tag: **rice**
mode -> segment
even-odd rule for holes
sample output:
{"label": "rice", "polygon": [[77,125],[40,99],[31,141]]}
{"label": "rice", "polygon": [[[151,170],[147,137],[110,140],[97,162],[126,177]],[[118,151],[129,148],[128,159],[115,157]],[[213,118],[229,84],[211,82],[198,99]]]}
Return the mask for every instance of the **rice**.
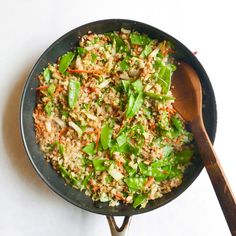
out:
{"label": "rice", "polygon": [[95,34],[91,32],[79,39],[79,45],[76,49],[61,56],[56,64],[49,64],[39,76],[39,98],[33,114],[35,124],[36,138],[45,156],[46,160],[50,162],[55,170],[59,172],[66,182],[89,196],[95,201],[108,202],[110,206],[115,206],[120,203],[131,204],[135,207],[145,207],[149,200],[157,199],[181,184],[185,170],[190,163],[193,155],[192,135],[185,128],[184,122],[173,108],[174,98],[170,90],[171,76],[175,68],[174,59],[170,56],[173,51],[171,43],[165,41],[159,42],[137,32],[121,29],[121,31],[104,34]]}

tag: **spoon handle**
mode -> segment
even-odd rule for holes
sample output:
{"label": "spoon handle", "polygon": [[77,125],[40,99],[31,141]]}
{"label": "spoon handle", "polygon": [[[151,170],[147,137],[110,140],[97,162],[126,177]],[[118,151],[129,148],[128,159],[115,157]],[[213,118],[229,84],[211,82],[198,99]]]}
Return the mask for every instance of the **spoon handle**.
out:
{"label": "spoon handle", "polygon": [[236,201],[233,194],[220,163],[213,149],[213,147],[205,129],[202,119],[199,118],[191,122],[191,130],[194,135],[197,146],[203,162],[206,168],[212,184],[216,194],[219,202],[232,235],[236,236]]}

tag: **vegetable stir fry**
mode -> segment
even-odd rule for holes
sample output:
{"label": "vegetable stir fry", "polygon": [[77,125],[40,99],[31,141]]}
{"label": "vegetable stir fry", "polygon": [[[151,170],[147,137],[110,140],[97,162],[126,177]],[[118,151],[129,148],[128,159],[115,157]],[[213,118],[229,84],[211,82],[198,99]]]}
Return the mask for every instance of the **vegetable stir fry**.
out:
{"label": "vegetable stir fry", "polygon": [[108,202],[110,206],[115,206],[121,203],[132,204],[134,208],[139,207],[145,207],[149,200],[157,199],[181,184],[184,172],[190,163],[193,155],[192,134],[186,130],[184,122],[172,106],[175,100],[171,92],[171,77],[176,67],[171,55],[174,51],[170,42],[153,40],[146,35],[124,29],[119,32],[112,32],[104,34],[95,34],[91,32],[81,38],[76,49],[61,56],[56,64],[49,64],[39,76],[39,99],[33,115],[35,123],[36,138],[46,158],[68,183],[79,190],[83,191],[95,201]]}

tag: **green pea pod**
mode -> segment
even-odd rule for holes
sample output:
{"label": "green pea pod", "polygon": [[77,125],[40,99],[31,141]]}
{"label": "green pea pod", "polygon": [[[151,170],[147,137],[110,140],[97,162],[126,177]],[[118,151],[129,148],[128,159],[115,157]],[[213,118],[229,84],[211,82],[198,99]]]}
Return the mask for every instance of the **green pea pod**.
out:
{"label": "green pea pod", "polygon": [[43,75],[44,79],[47,84],[50,80],[51,76],[51,72],[49,68],[48,67],[44,70]]}
{"label": "green pea pod", "polygon": [[123,59],[120,63],[120,67],[121,71],[125,71],[129,69],[129,65],[128,60],[130,58],[127,57]]}
{"label": "green pea pod", "polygon": [[56,88],[55,84],[50,84],[47,90],[49,95],[52,96],[53,96],[54,92],[55,92]]}
{"label": "green pea pod", "polygon": [[131,94],[129,97],[127,110],[126,111],[126,117],[128,118],[129,115],[132,110],[135,100],[134,96]]}
{"label": "green pea pod", "polygon": [[99,56],[93,53],[91,55],[91,59],[92,63],[96,63],[95,62],[97,58]]}
{"label": "green pea pod", "polygon": [[92,155],[96,153],[95,147],[95,143],[93,142],[89,144],[82,149],[83,151],[84,152],[90,155]]}
{"label": "green pea pod", "polygon": [[62,177],[66,180],[67,184],[69,182],[71,182],[70,174],[66,169],[65,167],[61,166],[60,165],[59,170],[60,172]]}
{"label": "green pea pod", "polygon": [[141,45],[145,45],[149,44],[151,40],[148,36],[139,34],[140,33],[135,32],[133,33],[131,33],[130,36],[131,44]]}
{"label": "green pea pod", "polygon": [[128,93],[129,88],[130,84],[130,81],[124,80],[122,80],[122,84],[125,92]]}
{"label": "green pea pod", "polygon": [[106,35],[111,38],[111,39],[116,46],[116,52],[127,52],[129,51],[128,48],[122,38],[116,33],[107,33],[104,35]]}
{"label": "green pea pod", "polygon": [[131,189],[137,191],[137,190],[141,190],[144,186],[147,180],[147,178],[145,177],[127,177],[129,178],[125,178],[124,181],[128,186]]}
{"label": "green pea pod", "polygon": [[62,156],[64,154],[65,150],[65,146],[60,143],[59,143],[58,147],[58,151]]}
{"label": "green pea pod", "polygon": [[61,73],[65,73],[68,67],[69,67],[75,56],[75,53],[73,52],[68,52],[62,56],[60,60],[59,67],[59,72]]}
{"label": "green pea pod", "polygon": [[138,112],[141,107],[143,103],[143,93],[139,93],[133,104],[132,109],[131,107],[129,114],[127,109],[127,118],[130,118],[134,116]]}
{"label": "green pea pod", "polygon": [[65,146],[62,144],[57,140],[56,142],[55,140],[54,147],[55,148],[58,150],[59,154],[63,155],[65,151]]}
{"label": "green pea pod", "polygon": [[71,176],[71,174],[67,171],[65,167],[61,166],[60,165],[59,170],[60,172],[62,177],[68,182],[69,182],[73,185],[76,186],[80,186],[81,183],[80,180],[79,180],[76,178]]}
{"label": "green pea pod", "polygon": [[163,154],[163,158],[167,158],[172,152],[173,151],[173,147],[168,145],[167,145],[163,147],[162,150]]}
{"label": "green pea pod", "polygon": [[83,56],[87,53],[87,50],[86,49],[81,47],[77,47],[77,51],[78,55]]}
{"label": "green pea pod", "polygon": [[132,167],[127,164],[129,163],[125,163],[124,166],[125,169],[129,176],[131,176],[131,177],[135,175],[136,174],[136,170],[132,168]]}
{"label": "green pea pod", "polygon": [[184,131],[184,127],[183,122],[180,120],[181,119],[175,116],[173,116],[172,115],[171,120],[177,130],[181,133],[185,132]]}
{"label": "green pea pod", "polygon": [[152,45],[153,43],[152,42],[150,43],[149,44],[145,46],[144,50],[142,51],[140,55],[142,58],[146,58],[152,51]]}
{"label": "green pea pod", "polygon": [[182,178],[183,176],[183,174],[180,169],[179,169],[175,166],[171,166],[169,170],[169,177],[167,178],[171,179],[177,177],[178,177]]}
{"label": "green pea pod", "polygon": [[142,80],[137,79],[139,80],[137,80],[131,84],[133,85],[132,86],[135,91],[135,92],[140,93],[143,91],[143,85],[141,81]]}
{"label": "green pea pod", "polygon": [[105,125],[104,125],[101,131],[101,143],[104,150],[108,149],[110,147],[112,134],[113,129],[109,127],[109,125],[107,124]]}
{"label": "green pea pod", "polygon": [[175,70],[175,66],[171,64],[167,64],[167,65],[162,61],[158,58],[155,63],[154,65],[153,65],[157,72],[157,76],[158,80],[157,81],[160,86],[161,86],[163,95],[164,94],[167,94],[170,89],[171,82],[171,78],[174,70]]}
{"label": "green pea pod", "polygon": [[54,107],[52,102],[50,101],[45,105],[44,109],[46,112],[48,116],[50,116],[53,110],[53,106]]}
{"label": "green pea pod", "polygon": [[171,83],[172,70],[171,72],[170,68],[166,67],[162,67],[160,71],[160,73],[158,77],[159,77],[158,81],[162,88],[162,93],[166,94],[169,91]]}
{"label": "green pea pod", "polygon": [[118,136],[116,140],[119,146],[121,146],[129,141],[128,137],[124,134],[126,133],[122,133],[122,134]]}
{"label": "green pea pod", "polygon": [[147,165],[141,162],[140,162],[138,166],[139,166],[139,169],[142,175],[147,176],[154,176],[153,169],[152,170],[151,166],[147,166]]}
{"label": "green pea pod", "polygon": [[175,154],[175,162],[178,164],[185,164],[189,162],[190,162],[192,155],[193,157],[194,151],[190,149],[186,149],[184,150],[179,152]]}
{"label": "green pea pod", "polygon": [[158,94],[147,92],[145,92],[144,95],[146,97],[148,97],[155,100],[162,101],[175,100],[175,98],[170,96]]}
{"label": "green pea pod", "polygon": [[135,131],[139,133],[140,134],[144,134],[145,130],[145,127],[143,125],[139,124],[135,125],[129,130],[131,131]]}
{"label": "green pea pod", "polygon": [[86,177],[83,181],[82,184],[82,189],[85,189],[88,183],[92,176],[92,174],[91,174],[87,176]]}
{"label": "green pea pod", "polygon": [[140,194],[142,195],[138,195],[134,198],[133,207],[136,208],[140,205],[146,200],[147,200],[147,195],[145,194]]}
{"label": "green pea pod", "polygon": [[157,181],[161,181],[167,179],[168,179],[169,175],[169,170],[170,166],[159,167],[156,165],[154,165],[148,166],[143,163],[139,163],[139,168],[142,175],[146,176],[150,176],[154,177]]}
{"label": "green pea pod", "polygon": [[133,146],[129,143],[127,142],[120,146],[117,144],[113,145],[111,148],[111,154],[115,152],[130,154],[132,154],[136,155],[138,153],[138,149]]}
{"label": "green pea pod", "polygon": [[75,105],[78,99],[78,97],[80,90],[80,84],[79,82],[74,80],[70,80],[69,85],[68,103],[70,108],[74,108]]}
{"label": "green pea pod", "polygon": [[104,171],[108,169],[107,166],[104,165],[105,161],[106,160],[100,159],[94,159],[92,160],[95,171]]}
{"label": "green pea pod", "polygon": [[107,175],[105,179],[106,183],[111,183],[113,180],[113,178],[109,175]]}

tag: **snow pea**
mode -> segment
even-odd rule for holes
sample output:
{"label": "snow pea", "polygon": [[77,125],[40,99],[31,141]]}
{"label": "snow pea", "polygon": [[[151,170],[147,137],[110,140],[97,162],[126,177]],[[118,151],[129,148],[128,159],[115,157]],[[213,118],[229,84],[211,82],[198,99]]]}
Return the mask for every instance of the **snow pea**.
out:
{"label": "snow pea", "polygon": [[101,143],[104,150],[108,149],[110,147],[111,143],[112,131],[113,129],[108,126],[110,125],[106,124],[102,127],[101,134]]}
{"label": "snow pea", "polygon": [[50,80],[51,76],[51,72],[49,68],[48,67],[44,70],[43,75],[44,79],[47,84]]}
{"label": "snow pea", "polygon": [[141,190],[144,186],[147,180],[147,178],[145,177],[127,177],[129,178],[125,178],[124,181],[128,186],[130,188],[133,190]]}
{"label": "snow pea", "polygon": [[75,56],[75,53],[73,52],[68,52],[62,56],[60,60],[59,67],[59,72],[63,74],[65,73],[68,67],[69,67]]}
{"label": "snow pea", "polygon": [[83,151],[84,152],[88,154],[91,154],[92,155],[96,153],[95,147],[95,143],[93,142],[89,144],[82,149]]}
{"label": "snow pea", "polygon": [[140,194],[142,195],[138,195],[134,198],[133,207],[136,208],[140,205],[147,199],[147,195],[145,194]]}
{"label": "snow pea", "polygon": [[95,171],[102,171],[107,170],[107,167],[104,165],[105,161],[106,160],[101,159],[94,159],[92,160]]}
{"label": "snow pea", "polygon": [[148,45],[146,44],[150,43],[151,39],[147,36],[146,35],[142,35],[136,32],[133,33],[132,32],[130,36],[131,44],[142,45]]}
{"label": "snow pea", "polygon": [[70,80],[69,85],[68,103],[70,108],[74,108],[75,105],[78,99],[78,97],[80,90],[80,83],[78,81],[74,80]]}

